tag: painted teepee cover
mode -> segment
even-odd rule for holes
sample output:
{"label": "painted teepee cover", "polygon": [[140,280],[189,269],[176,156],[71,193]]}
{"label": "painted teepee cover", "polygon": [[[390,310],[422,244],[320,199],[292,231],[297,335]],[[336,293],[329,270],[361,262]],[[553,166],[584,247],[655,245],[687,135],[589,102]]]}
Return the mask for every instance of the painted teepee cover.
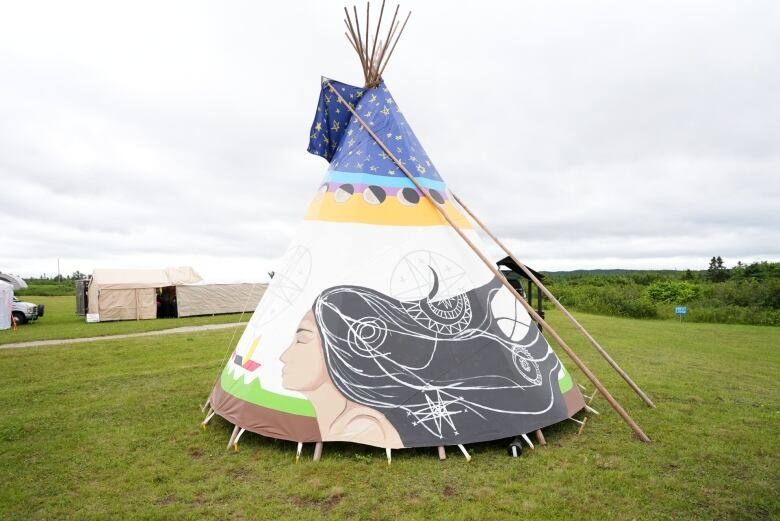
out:
{"label": "painted teepee cover", "polygon": [[310,136],[309,151],[329,160],[329,167],[282,262],[211,394],[210,403],[215,412],[238,426],[263,435],[300,442],[349,441],[390,448],[463,444],[515,436],[565,420],[585,405],[571,377],[521,305],[461,239],[327,86],[332,85],[467,235],[479,245],[479,239],[405,119],[384,83],[374,88],[360,88],[325,79]]}

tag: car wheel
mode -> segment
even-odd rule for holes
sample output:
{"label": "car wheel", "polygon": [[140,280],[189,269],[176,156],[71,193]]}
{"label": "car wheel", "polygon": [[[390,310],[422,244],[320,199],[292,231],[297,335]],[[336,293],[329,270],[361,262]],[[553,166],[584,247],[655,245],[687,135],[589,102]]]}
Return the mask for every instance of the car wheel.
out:
{"label": "car wheel", "polygon": [[27,323],[27,319],[23,313],[18,311],[16,311],[12,313],[13,318],[17,325],[21,325]]}

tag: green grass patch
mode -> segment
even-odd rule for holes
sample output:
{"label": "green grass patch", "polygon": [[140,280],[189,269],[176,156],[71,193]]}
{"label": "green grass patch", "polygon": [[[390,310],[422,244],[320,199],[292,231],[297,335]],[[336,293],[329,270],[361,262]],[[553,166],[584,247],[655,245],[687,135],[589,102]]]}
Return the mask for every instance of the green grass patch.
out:
{"label": "green grass patch", "polygon": [[70,295],[75,297],[75,289],[73,281],[67,280],[60,283],[56,281],[30,282],[27,289],[15,290],[15,295],[22,300],[25,300],[20,297],[35,296],[63,296]]}
{"label": "green grass patch", "polygon": [[10,343],[40,340],[79,338],[160,330],[186,326],[237,322],[241,319],[246,322],[251,316],[251,311],[244,314],[232,314],[171,319],[162,319],[92,323],[86,323],[83,316],[75,315],[75,296],[30,296],[19,299],[45,305],[45,315],[35,321],[19,326],[16,331],[10,330],[0,331],[0,345]]}
{"label": "green grass patch", "polygon": [[[295,444],[244,434],[238,454],[224,449],[232,427],[217,417],[205,432],[198,425],[202,418],[200,408],[221,368],[232,332],[218,331],[17,350],[0,350],[0,411],[0,519],[456,519],[768,519],[780,517],[780,384],[780,328],[629,320],[589,315],[578,317],[659,405],[657,410],[648,409],[554,311],[549,318],[654,440],[652,444],[639,443],[600,397],[592,403],[603,415],[591,418],[582,437],[572,421],[545,430],[549,445],[511,460],[502,441],[469,446],[474,461],[468,463],[452,448],[447,461],[438,461],[435,449],[395,451],[389,468],[382,450],[349,444],[326,443],[322,462],[311,463],[312,444],[306,446],[302,462],[294,464]],[[591,388],[577,370],[573,377]]]}

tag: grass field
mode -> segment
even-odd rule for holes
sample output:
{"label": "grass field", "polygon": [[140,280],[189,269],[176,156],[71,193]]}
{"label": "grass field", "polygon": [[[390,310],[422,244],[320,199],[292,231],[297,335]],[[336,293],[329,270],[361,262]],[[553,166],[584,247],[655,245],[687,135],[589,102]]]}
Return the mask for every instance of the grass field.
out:
{"label": "grass field", "polygon": [[20,300],[45,305],[44,316],[35,321],[19,326],[16,331],[8,330],[0,331],[0,345],[10,343],[40,340],[78,338],[159,330],[187,326],[237,322],[241,319],[247,321],[251,316],[251,310],[241,318],[241,314],[228,314],[224,315],[133,321],[124,321],[93,323],[86,323],[84,317],[75,314],[75,296],[29,296],[19,297]]}
{"label": "grass field", "polygon": [[395,451],[392,467],[386,464],[382,450],[348,444],[326,444],[322,462],[310,462],[312,446],[305,447],[305,460],[294,464],[295,444],[245,434],[238,453],[224,450],[232,426],[217,418],[202,432],[200,406],[220,369],[232,332],[224,331],[107,341],[61,347],[0,351],[0,410],[0,519],[102,519],[111,518],[210,519],[487,519],[768,519],[780,517],[780,328],[647,321],[580,315],[581,319],[658,403],[657,411],[646,408],[554,312],[549,317],[655,441],[651,445],[638,442],[599,396],[593,404],[603,415],[591,419],[581,437],[572,421],[545,430],[549,445],[511,460],[500,442],[468,446],[474,457],[469,464],[453,449],[444,463],[437,460],[435,449]]}

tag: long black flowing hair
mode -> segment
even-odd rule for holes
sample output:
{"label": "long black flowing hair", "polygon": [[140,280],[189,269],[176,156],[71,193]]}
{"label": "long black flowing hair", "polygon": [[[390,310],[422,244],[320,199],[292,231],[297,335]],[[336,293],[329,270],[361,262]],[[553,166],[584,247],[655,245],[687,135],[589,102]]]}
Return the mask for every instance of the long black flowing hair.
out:
{"label": "long black flowing hair", "polygon": [[522,324],[529,329],[522,340],[516,341],[504,332],[491,312],[491,302],[502,288],[498,280],[450,298],[436,299],[439,287],[437,274],[433,271],[433,287],[426,299],[412,301],[400,301],[372,289],[358,286],[336,286],[323,291],[313,304],[313,311],[321,337],[329,376],[341,393],[350,400],[382,412],[396,429],[406,447],[466,443],[496,439],[527,432],[563,420],[568,414],[558,383],[560,362],[534,324]]}

